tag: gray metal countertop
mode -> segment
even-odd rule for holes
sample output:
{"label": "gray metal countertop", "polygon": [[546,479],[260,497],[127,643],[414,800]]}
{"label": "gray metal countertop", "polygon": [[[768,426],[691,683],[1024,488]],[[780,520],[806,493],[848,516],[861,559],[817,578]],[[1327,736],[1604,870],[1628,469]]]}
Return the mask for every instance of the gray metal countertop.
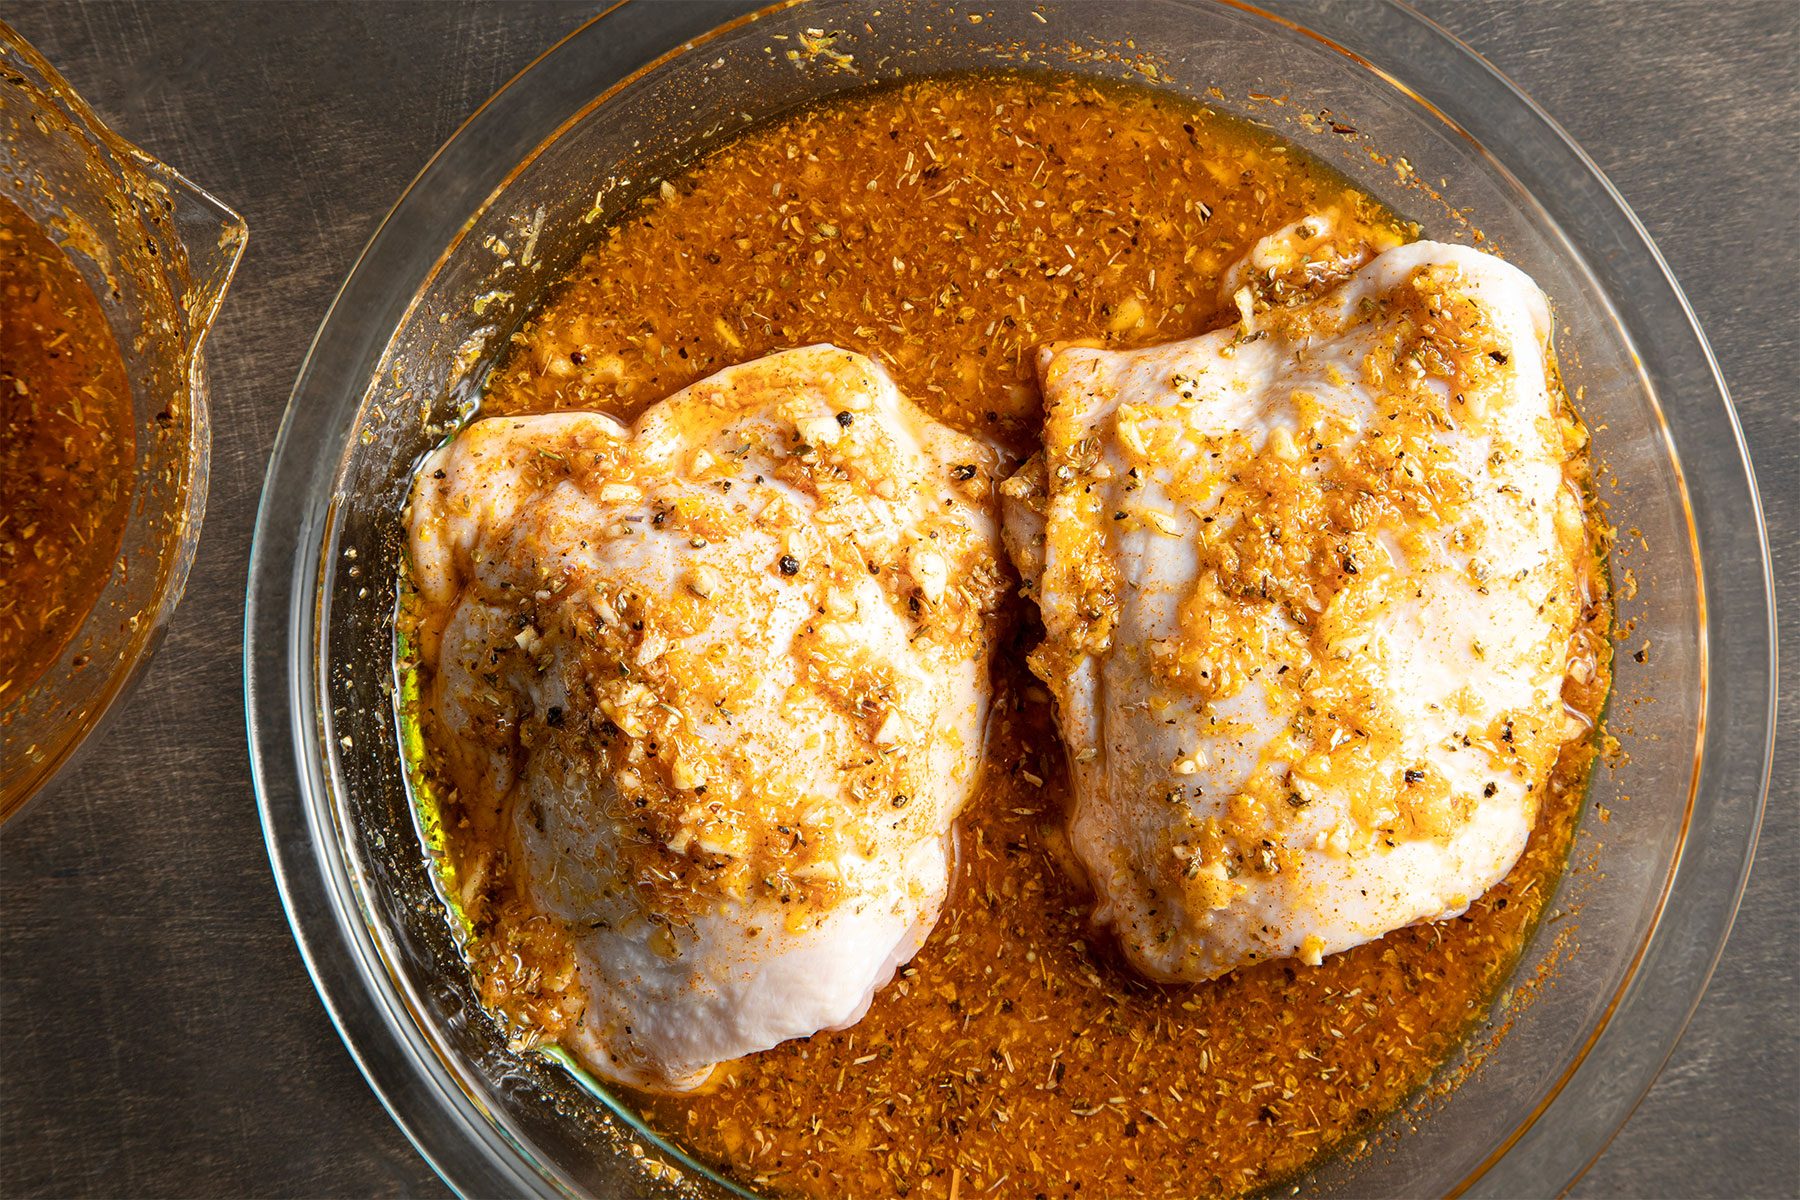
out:
{"label": "gray metal countertop", "polygon": [[[246,757],[240,670],[243,592],[255,505],[282,406],[314,328],[374,226],[424,161],[488,95],[597,6],[587,3],[448,6],[128,3],[12,6],[5,14],[119,130],[199,180],[246,215],[251,248],[208,350],[216,420],[210,507],[187,597],[147,678],[99,745],[0,836],[0,1195],[444,1195],[443,1187],[382,1112],[335,1036],[288,935],[262,846]],[[1783,0],[1431,3],[1420,6],[1496,63],[1573,133],[1636,208],[1683,283],[1722,363],[1757,462],[1791,653],[1800,603],[1799,201],[1800,5]],[[1582,1196],[1779,1197],[1800,1195],[1800,827],[1796,812],[1794,688],[1788,683],[1764,837],[1736,930],[1698,1016],[1648,1099],[1575,1193]]]}

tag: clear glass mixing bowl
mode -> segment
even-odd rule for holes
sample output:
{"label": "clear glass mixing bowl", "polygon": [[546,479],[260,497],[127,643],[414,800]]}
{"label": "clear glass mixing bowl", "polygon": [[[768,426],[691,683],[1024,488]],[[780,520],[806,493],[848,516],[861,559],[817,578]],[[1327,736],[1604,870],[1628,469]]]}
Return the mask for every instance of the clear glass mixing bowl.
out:
{"label": "clear glass mixing bowl", "polygon": [[137,434],[128,519],[109,580],[58,659],[37,679],[0,701],[0,821],[14,813],[70,759],[142,672],[181,596],[197,543],[207,492],[210,433],[202,345],[247,242],[246,226],[237,214],[176,171],[146,154],[108,129],[59,74],[11,28],[0,21],[0,176],[11,198],[61,245],[96,293],[125,361]]}
{"label": "clear glass mixing bowl", "polygon": [[[432,885],[407,798],[391,712],[390,636],[403,500],[412,463],[453,425],[516,324],[614,213],[725,134],[816,97],[902,75],[1003,66],[1055,68],[1179,89],[1274,128],[1447,240],[1471,237],[1461,212],[1554,298],[1566,375],[1595,434],[1608,516],[1622,532],[1614,565],[1630,634],[1608,720],[1625,753],[1596,771],[1591,797],[1611,818],[1584,820],[1550,922],[1526,952],[1512,990],[1440,1078],[1370,1136],[1368,1150],[1331,1159],[1296,1184],[1305,1195],[1546,1194],[1562,1191],[1602,1150],[1659,1071],[1698,1000],[1730,926],[1761,816],[1772,737],[1774,648],[1769,570],[1757,500],[1737,424],[1704,339],[1657,252],[1607,181],[1547,117],[1467,49],[1406,8],[1303,0],[1256,8],[1188,0],[957,9],[920,0],[819,0],[753,14],[744,4],[623,5],[576,31],[496,96],[449,142],[402,198],[347,281],[296,384],[265,487],[250,582],[246,653],[248,715],[267,842],[298,943],[346,1043],[395,1119],[448,1182],[463,1194],[649,1195],[719,1189],[597,1092],[546,1058],[514,1053],[478,1005]],[[674,1164],[680,1186],[646,1171],[639,1160]]]}

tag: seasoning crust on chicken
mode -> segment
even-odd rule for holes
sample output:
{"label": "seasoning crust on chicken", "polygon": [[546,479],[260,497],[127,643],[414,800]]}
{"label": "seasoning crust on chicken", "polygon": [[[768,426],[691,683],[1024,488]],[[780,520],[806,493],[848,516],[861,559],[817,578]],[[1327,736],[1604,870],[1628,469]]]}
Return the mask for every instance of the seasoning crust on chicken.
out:
{"label": "seasoning crust on chicken", "polygon": [[1588,547],[1581,496],[1564,471],[1585,443],[1555,380],[1546,299],[1522,271],[1467,247],[1421,242],[1369,255],[1328,255],[1339,285],[1316,299],[1288,287],[1330,226],[1328,215],[1282,231],[1224,284],[1241,317],[1235,326],[1185,341],[1124,352],[1071,344],[1046,348],[1039,363],[1047,413],[1043,452],[1004,485],[1007,544],[1041,610],[1046,633],[1030,664],[1052,691],[1073,777],[1068,843],[1096,893],[1095,922],[1112,928],[1132,964],[1158,981],[1204,981],[1258,960],[1296,956],[1309,963],[1412,923],[1452,918],[1506,873],[1524,848],[1546,780],[1564,742],[1583,729],[1560,698],[1585,594]]}
{"label": "seasoning crust on chicken", "polygon": [[600,1075],[644,1088],[677,1091],[700,1085],[717,1063],[854,1020],[933,927],[948,885],[953,823],[975,786],[989,701],[989,658],[1000,593],[993,452],[919,412],[869,358],[824,345],[779,353],[719,372],[650,408],[631,426],[588,412],[479,420],[421,470],[410,511],[412,577],[427,614],[419,649],[445,763],[468,808],[488,811],[509,830],[510,866],[531,901],[571,947],[564,980],[566,1040]]}

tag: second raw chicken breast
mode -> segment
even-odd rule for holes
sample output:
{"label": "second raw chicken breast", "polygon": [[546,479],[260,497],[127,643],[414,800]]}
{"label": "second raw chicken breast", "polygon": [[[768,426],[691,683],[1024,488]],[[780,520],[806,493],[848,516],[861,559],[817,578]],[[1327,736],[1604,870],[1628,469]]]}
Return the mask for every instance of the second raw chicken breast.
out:
{"label": "second raw chicken breast", "polygon": [[[1587,549],[1581,498],[1564,474],[1583,433],[1565,417],[1548,350],[1549,318],[1543,293],[1518,269],[1468,248],[1424,242],[1388,250],[1314,302],[1259,303],[1252,285],[1277,280],[1279,263],[1237,289],[1238,325],[1186,341],[1125,352],[1073,345],[1048,348],[1039,366],[1047,411],[1044,452],[1005,484],[1007,543],[1040,607],[1046,632],[1031,667],[1050,686],[1074,777],[1068,839],[1097,896],[1096,914],[1140,971],[1162,981],[1204,980],[1260,960],[1294,956],[1311,963],[1410,923],[1451,918],[1504,875],[1523,849],[1561,744],[1579,730],[1560,696],[1581,605]],[[1323,217],[1258,249],[1274,260],[1328,224]]]}

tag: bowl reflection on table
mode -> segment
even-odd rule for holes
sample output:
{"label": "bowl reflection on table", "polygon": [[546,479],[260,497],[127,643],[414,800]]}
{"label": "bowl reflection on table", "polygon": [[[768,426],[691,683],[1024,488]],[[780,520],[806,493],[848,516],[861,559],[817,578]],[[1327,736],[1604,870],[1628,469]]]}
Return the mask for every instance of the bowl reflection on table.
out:
{"label": "bowl reflection on table", "polygon": [[265,492],[252,573],[247,689],[266,835],[297,938],[346,1042],[392,1114],[451,1185],[466,1193],[656,1195],[664,1186],[637,1163],[679,1158],[559,1063],[513,1050],[477,1003],[417,838],[392,719],[390,649],[404,500],[412,467],[464,414],[510,334],[589,242],[640,193],[737,129],[810,100],[896,76],[998,67],[1049,68],[1173,88],[1269,126],[1445,240],[1470,240],[1470,223],[1553,297],[1567,384],[1594,433],[1608,520],[1624,531],[1613,565],[1634,650],[1620,658],[1609,726],[1627,751],[1596,769],[1591,799],[1611,816],[1582,825],[1549,929],[1526,948],[1517,978],[1531,981],[1445,1067],[1442,1080],[1384,1123],[1369,1152],[1330,1159],[1296,1183],[1306,1195],[1557,1192],[1597,1155],[1655,1076],[1698,997],[1729,926],[1761,809],[1771,679],[1766,564],[1747,465],[1709,355],[1656,255],[1598,174],[1523,97],[1436,29],[1401,8],[1292,3],[1278,17],[1221,3],[996,7],[977,24],[944,5],[819,0],[707,30],[745,5],[623,6],[577,31],[478,113],[406,194],[345,287],[297,384]]}

